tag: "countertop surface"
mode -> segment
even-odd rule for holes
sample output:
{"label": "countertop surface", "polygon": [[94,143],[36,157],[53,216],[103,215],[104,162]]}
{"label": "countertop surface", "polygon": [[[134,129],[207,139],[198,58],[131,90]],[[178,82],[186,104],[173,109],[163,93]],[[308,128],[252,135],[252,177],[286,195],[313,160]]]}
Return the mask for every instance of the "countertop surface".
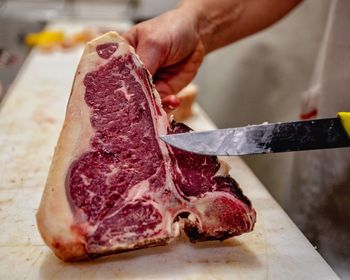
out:
{"label": "countertop surface", "polygon": [[[103,258],[95,261],[72,264],[66,264],[57,259],[41,239],[36,226],[35,217],[54,150],[63,121],[66,107],[75,71],[82,52],[82,46],[71,49],[46,53],[34,49],[30,54],[0,108],[0,219],[1,223],[0,240],[0,279],[339,279],[332,270],[270,195],[261,183],[239,157],[232,157],[224,159],[231,165],[231,174],[240,184],[244,192],[251,200],[257,212],[257,222],[253,232],[221,242],[206,242],[193,245],[184,236],[168,246],[141,250]],[[196,130],[212,129],[216,127],[199,106],[194,105],[194,115],[185,122]],[[70,23],[60,22],[50,27],[70,28]]]}

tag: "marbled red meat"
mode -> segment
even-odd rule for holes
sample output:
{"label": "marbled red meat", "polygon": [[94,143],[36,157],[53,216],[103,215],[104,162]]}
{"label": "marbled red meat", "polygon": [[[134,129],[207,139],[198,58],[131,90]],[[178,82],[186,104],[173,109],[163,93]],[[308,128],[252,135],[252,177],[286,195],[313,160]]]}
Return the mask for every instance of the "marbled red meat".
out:
{"label": "marbled red meat", "polygon": [[[235,181],[216,157],[196,155],[173,148],[160,140],[160,134],[185,132],[190,129],[183,124],[174,122],[169,123],[167,116],[161,107],[159,97],[152,84],[149,74],[131,48],[119,36],[109,33],[109,37],[102,37],[90,45],[89,58],[83,58],[76,78],[71,98],[79,100],[82,109],[88,112],[88,119],[82,119],[86,132],[80,132],[76,146],[83,145],[70,161],[65,176],[65,192],[73,218],[69,230],[74,232],[76,241],[67,244],[79,244],[73,252],[64,244],[65,236],[48,237],[43,234],[44,238],[62,259],[69,260],[85,259],[118,252],[159,245],[164,245],[179,235],[182,227],[191,241],[214,240],[221,240],[253,230],[255,220],[255,212],[249,200],[245,197]],[[74,115],[77,109],[70,100],[67,116]]]}

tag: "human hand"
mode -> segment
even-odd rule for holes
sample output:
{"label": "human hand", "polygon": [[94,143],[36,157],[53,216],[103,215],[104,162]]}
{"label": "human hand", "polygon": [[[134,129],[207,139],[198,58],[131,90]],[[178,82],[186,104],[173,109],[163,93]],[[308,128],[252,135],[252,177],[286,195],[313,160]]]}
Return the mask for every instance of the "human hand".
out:
{"label": "human hand", "polygon": [[143,62],[145,66],[150,72],[152,76],[157,90],[160,94],[164,108],[170,110],[176,108],[179,104],[179,100],[175,95],[191,81],[195,76],[205,54],[205,49],[197,30],[196,18],[190,14],[188,10],[175,9],[162,15],[134,26],[130,30],[123,34],[124,38],[133,46]]}

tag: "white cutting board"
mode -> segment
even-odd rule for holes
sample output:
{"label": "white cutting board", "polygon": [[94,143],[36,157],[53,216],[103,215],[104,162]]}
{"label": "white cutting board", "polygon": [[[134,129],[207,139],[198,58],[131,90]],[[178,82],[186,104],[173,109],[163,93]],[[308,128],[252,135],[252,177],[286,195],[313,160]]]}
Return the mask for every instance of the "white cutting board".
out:
{"label": "white cutting board", "polygon": [[[168,246],[141,250],[122,254],[84,263],[66,264],[57,259],[44,244],[36,228],[35,215],[43,189],[56,142],[64,119],[65,109],[74,75],[82,50],[80,47],[72,50],[47,54],[34,51],[30,55],[0,109],[0,279],[338,279],[333,271],[306,239],[241,159],[237,157],[227,159],[232,167],[231,174],[240,184],[245,193],[252,201],[257,213],[257,223],[253,232],[222,242],[206,242],[193,245],[184,237]],[[187,123],[197,130],[213,129],[214,125],[197,104],[194,115]]]}

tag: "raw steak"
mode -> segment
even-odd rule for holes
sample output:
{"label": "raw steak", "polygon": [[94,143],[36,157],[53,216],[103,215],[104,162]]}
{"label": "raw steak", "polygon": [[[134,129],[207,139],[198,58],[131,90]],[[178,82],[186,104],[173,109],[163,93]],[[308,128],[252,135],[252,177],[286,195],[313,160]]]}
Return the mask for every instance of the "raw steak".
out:
{"label": "raw steak", "polygon": [[39,228],[44,240],[52,249],[58,257],[66,261],[76,261],[146,247],[164,245],[178,236],[182,228],[191,241],[220,240],[251,231],[255,222],[255,212],[249,200],[243,195],[236,182],[229,176],[227,166],[214,157],[196,155],[181,151],[168,146],[159,139],[159,135],[188,131],[189,127],[175,122],[169,123],[166,113],[162,109],[159,96],[152,85],[151,78],[130,46],[116,33],[110,32],[94,40],[87,45],[77,70],[63,128],[57,145],[39,210],[37,216]]}

